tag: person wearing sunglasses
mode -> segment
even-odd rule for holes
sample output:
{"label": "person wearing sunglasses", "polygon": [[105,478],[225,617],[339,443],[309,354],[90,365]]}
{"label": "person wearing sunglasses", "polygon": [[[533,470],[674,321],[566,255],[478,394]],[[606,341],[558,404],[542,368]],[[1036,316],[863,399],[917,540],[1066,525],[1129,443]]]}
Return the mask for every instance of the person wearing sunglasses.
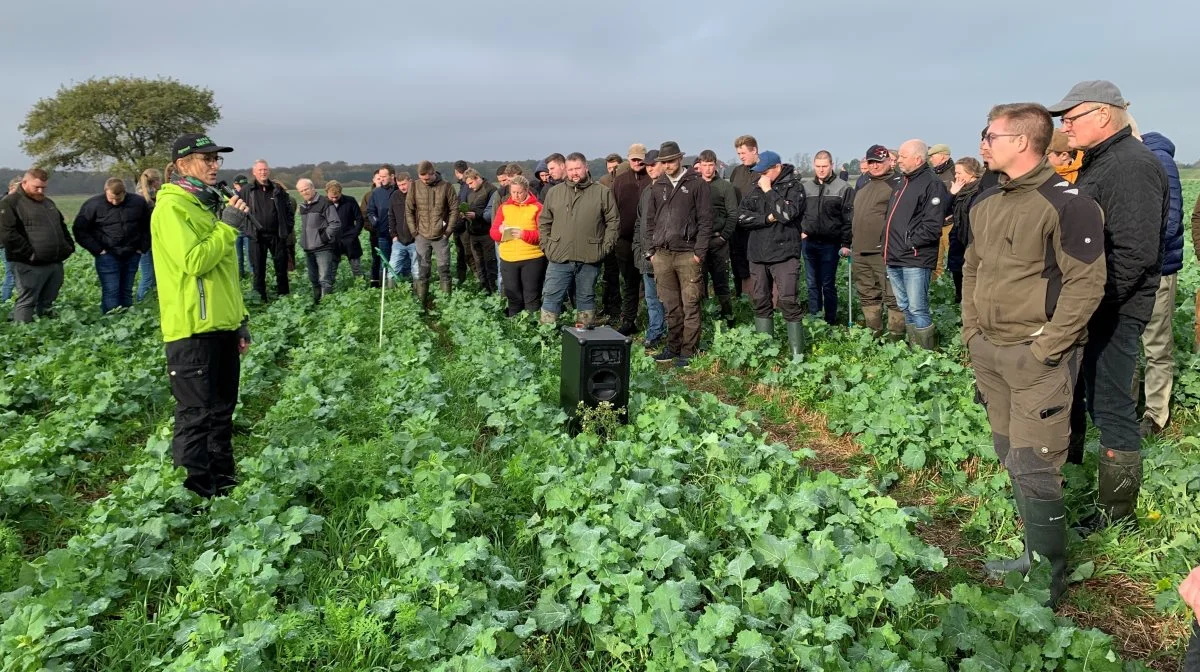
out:
{"label": "person wearing sunglasses", "polygon": [[1126,109],[1128,104],[1112,81],[1097,80],[1077,83],[1062,100],[1048,108],[1051,114],[1060,117],[1071,148],[1085,150],[1076,185],[1080,193],[1094,198],[1103,210],[1107,276],[1103,300],[1088,324],[1088,335],[1072,418],[1073,455],[1077,459],[1082,457],[1086,427],[1085,408],[1100,432],[1097,512],[1083,523],[1083,531],[1095,531],[1117,521],[1133,519],[1141,482],[1141,430],[1136,413],[1137,400],[1133,382],[1137,365],[1139,341],[1153,312],[1160,278],[1169,205],[1168,180],[1159,159],[1133,135]]}
{"label": "person wearing sunglasses", "polygon": [[248,205],[235,195],[226,204],[215,187],[222,154],[233,150],[215,143],[207,135],[187,134],[174,141],[170,179],[159,191],[151,219],[151,242],[169,379],[176,405],[172,453],[175,466],[186,468],[185,487],[206,498],[225,494],[236,485],[232,440],[234,410],[237,404],[240,379],[240,356],[247,353],[251,340],[247,313],[239,283],[236,243],[239,233],[245,233],[250,222]]}

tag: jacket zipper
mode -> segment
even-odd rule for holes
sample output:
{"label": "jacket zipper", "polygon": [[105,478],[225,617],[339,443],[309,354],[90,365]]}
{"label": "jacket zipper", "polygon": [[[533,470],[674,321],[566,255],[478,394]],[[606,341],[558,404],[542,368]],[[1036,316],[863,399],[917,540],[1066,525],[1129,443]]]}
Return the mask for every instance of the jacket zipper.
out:
{"label": "jacket zipper", "polygon": [[197,278],[197,282],[199,293],[200,320],[207,320],[206,296],[202,278]]}
{"label": "jacket zipper", "polygon": [[885,266],[888,258],[888,240],[890,237],[890,225],[896,209],[897,209],[908,185],[908,179],[906,176],[905,182],[896,200],[896,206],[889,214],[885,227],[885,233],[883,243],[883,259]]}

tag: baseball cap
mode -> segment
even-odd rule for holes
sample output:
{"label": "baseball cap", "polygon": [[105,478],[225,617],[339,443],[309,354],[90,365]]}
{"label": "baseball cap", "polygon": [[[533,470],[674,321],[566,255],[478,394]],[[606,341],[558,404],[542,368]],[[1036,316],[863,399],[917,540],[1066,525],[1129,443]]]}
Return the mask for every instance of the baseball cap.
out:
{"label": "baseball cap", "polygon": [[934,144],[928,151],[928,156],[931,157],[936,154],[943,153],[950,155],[951,154],[951,150],[949,146],[945,144]]}
{"label": "baseball cap", "polygon": [[226,153],[234,151],[231,147],[217,145],[205,134],[193,134],[184,134],[176,139],[173,145],[172,154],[172,159],[179,159],[195,153]]}
{"label": "baseball cap", "polygon": [[236,185],[244,185],[248,184],[248,179],[246,175],[242,174],[237,174],[232,182]]}
{"label": "baseball cap", "polygon": [[652,149],[653,150],[646,151],[644,157],[644,163],[648,165],[652,165],[658,162],[659,151]]}
{"label": "baseball cap", "polygon": [[1052,116],[1059,116],[1078,105],[1085,102],[1103,103],[1123,108],[1128,106],[1118,87],[1110,81],[1104,80],[1090,80],[1076,83],[1061,101],[1047,108]]}
{"label": "baseball cap", "polygon": [[868,162],[879,162],[886,161],[889,157],[889,151],[885,145],[876,144],[869,147],[864,156]]}
{"label": "baseball cap", "polygon": [[782,163],[779,154],[773,151],[760,151],[758,163],[752,168],[752,172],[758,173],[762,173],[773,167]]}
{"label": "baseball cap", "polygon": [[627,157],[631,159],[646,159],[647,151],[645,145],[640,143],[634,143],[628,148]]}

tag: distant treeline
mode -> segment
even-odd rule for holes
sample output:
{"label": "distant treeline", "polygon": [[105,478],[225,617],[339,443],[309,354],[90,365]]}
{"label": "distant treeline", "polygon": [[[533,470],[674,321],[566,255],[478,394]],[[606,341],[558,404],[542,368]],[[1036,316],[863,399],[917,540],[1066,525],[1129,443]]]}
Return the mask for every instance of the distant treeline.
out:
{"label": "distant treeline", "polygon": [[[279,181],[291,188],[299,178],[311,178],[319,187],[329,180],[337,180],[347,187],[369,186],[373,175],[382,163],[360,164],[350,164],[341,161],[291,166],[272,166],[272,179]],[[98,171],[57,171],[52,174],[47,191],[53,194],[92,194],[101,192],[109,173]],[[511,162],[493,161],[482,161],[471,163],[487,180],[495,181],[496,168]],[[223,168],[219,174],[220,179],[230,182],[240,173],[252,178],[250,167],[240,168]],[[23,174],[24,169],[0,168],[0,183],[7,187],[8,181]],[[436,162],[435,166],[447,180],[453,181],[453,162]],[[600,158],[589,163],[593,176],[599,177],[605,173],[604,158]],[[417,176],[417,164],[392,164],[397,172],[408,172],[415,180]],[[532,177],[532,170],[541,159],[516,160],[525,170],[527,176]]]}

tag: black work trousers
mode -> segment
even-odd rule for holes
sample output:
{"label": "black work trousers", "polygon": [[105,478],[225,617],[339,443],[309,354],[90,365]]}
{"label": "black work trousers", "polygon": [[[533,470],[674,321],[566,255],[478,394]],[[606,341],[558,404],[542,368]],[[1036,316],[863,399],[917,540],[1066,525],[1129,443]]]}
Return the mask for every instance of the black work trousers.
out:
{"label": "black work trousers", "polygon": [[166,356],[172,393],[176,400],[175,421],[172,451],[174,465],[187,470],[184,486],[203,497],[227,494],[236,484],[234,459],[232,449],[233,415],[237,403],[240,378],[240,361],[237,332],[225,331],[197,335],[166,343]]}
{"label": "black work trousers", "polygon": [[268,298],[266,283],[266,261],[269,254],[271,258],[275,276],[277,293],[281,296],[289,294],[289,285],[288,266],[289,262],[288,247],[285,241],[273,236],[266,236],[260,233],[251,243],[251,253],[253,257],[253,288],[265,302]]}

